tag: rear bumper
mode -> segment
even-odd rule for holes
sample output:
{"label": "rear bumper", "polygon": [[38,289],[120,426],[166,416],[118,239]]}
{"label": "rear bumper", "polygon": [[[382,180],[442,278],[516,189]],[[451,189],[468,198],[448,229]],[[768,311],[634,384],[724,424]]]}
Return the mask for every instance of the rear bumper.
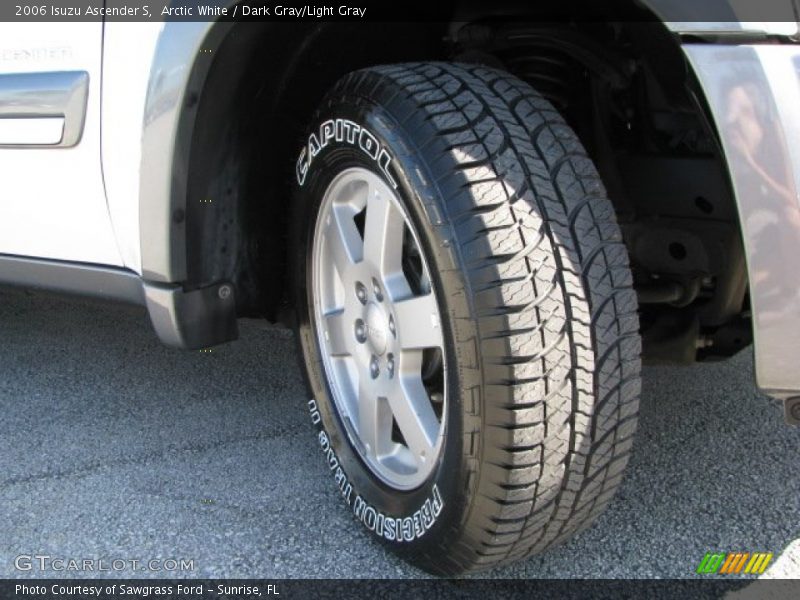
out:
{"label": "rear bumper", "polygon": [[800,45],[685,45],[684,49],[703,89],[721,140],[736,199],[746,253],[754,329],[756,377],[759,387],[771,395],[783,398],[800,394],[800,195]]}

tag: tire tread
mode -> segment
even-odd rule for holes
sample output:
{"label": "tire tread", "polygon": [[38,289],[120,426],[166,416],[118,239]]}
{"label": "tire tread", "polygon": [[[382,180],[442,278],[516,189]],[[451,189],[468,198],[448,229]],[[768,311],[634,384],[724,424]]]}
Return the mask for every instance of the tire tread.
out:
{"label": "tire tread", "polygon": [[[595,167],[573,131],[547,100],[525,83],[508,74],[484,66],[443,63],[410,63],[362,70],[394,89],[393,103],[404,127],[422,123],[434,128],[435,143],[424,143],[425,156],[437,153],[433,161],[453,167],[439,172],[436,182],[445,199],[446,218],[471,291],[476,350],[483,374],[473,407],[476,426],[478,443],[474,476],[470,478],[471,507],[461,528],[439,548],[416,558],[428,568],[446,575],[487,568],[541,552],[587,527],[605,508],[619,484],[630,451],[638,410],[640,358],[637,307],[626,251],[612,206]],[[347,78],[341,85],[353,89]]]}

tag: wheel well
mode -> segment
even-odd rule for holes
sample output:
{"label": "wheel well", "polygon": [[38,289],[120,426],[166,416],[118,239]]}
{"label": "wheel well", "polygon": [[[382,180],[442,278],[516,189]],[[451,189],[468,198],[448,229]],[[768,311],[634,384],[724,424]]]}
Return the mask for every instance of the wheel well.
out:
{"label": "wheel well", "polygon": [[[214,52],[214,59],[200,95],[190,153],[186,219],[188,288],[201,287],[225,279],[235,281],[238,313],[243,316],[265,316],[273,321],[283,314],[287,259],[286,252],[291,182],[303,131],[326,91],[346,72],[376,64],[413,60],[443,59],[442,39],[446,32],[445,25],[412,26],[389,23],[379,29],[344,23],[296,24],[238,23]],[[393,44],[386,42],[392,39],[404,42]]]}
{"label": "wheel well", "polygon": [[214,51],[213,61],[201,91],[190,151],[187,206],[188,289],[223,280],[235,281],[238,314],[278,319],[292,312],[286,303],[287,239],[291,181],[304,130],[325,92],[345,73],[371,65],[420,60],[452,60],[483,63],[507,70],[532,84],[559,108],[593,157],[613,201],[629,248],[641,302],[645,353],[655,360],[680,361],[731,354],[751,341],[750,325],[741,318],[746,308],[746,270],[733,195],[716,137],[677,40],[661,23],[640,12],[642,22],[565,22],[545,26],[528,15],[511,18],[473,12],[462,13],[457,23],[382,24],[380,28],[356,24],[327,22],[315,24],[238,23]]}

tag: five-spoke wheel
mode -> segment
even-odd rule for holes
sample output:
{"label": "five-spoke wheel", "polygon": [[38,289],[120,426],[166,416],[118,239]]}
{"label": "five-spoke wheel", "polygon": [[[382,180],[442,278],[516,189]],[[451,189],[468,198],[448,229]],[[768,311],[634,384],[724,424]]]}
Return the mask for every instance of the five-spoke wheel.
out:
{"label": "five-spoke wheel", "polygon": [[445,374],[441,320],[427,265],[414,230],[394,190],[378,176],[360,167],[344,171],[332,181],[323,198],[314,235],[312,284],[314,292],[317,335],[334,403],[353,445],[374,474],[393,489],[413,489],[429,476],[442,446],[446,409]]}

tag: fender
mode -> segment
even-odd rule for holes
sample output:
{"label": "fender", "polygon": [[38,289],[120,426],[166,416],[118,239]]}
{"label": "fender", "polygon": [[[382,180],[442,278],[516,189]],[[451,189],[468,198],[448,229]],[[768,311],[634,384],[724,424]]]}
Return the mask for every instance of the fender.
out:
{"label": "fender", "polygon": [[[234,286],[226,281],[206,281],[201,288],[199,283],[190,281],[187,260],[187,198],[190,151],[199,103],[215,53],[233,27],[233,23],[195,22],[166,22],[160,34],[151,66],[142,128],[139,198],[139,231],[141,254],[141,270],[148,307],[159,337],[167,344],[182,347],[202,347],[236,338]],[[789,36],[798,34],[794,17],[781,20],[779,10],[792,10],[791,1],[758,3],[759,16],[752,14],[755,9],[729,0],[711,0],[707,3],[666,0],[633,0],[659,20],[678,38],[683,36],[706,37],[711,41],[735,38],[739,41],[776,35]],[[766,8],[773,22],[747,22],[747,18],[762,18]],[[219,0],[218,6],[231,9],[235,0]],[[181,307],[192,306],[190,324]],[[223,286],[230,291],[225,294],[218,293]],[[307,166],[301,159],[300,170]]]}
{"label": "fender", "polygon": [[[141,267],[146,302],[152,322],[160,339],[169,346],[194,349],[231,341],[238,337],[233,286],[224,281],[201,289],[187,290],[186,221],[187,184],[189,151],[200,94],[215,50],[226,36],[232,24],[209,22],[166,22],[159,36],[150,72],[143,122],[140,173],[139,208]],[[230,0],[224,0],[225,7],[235,4]]]}
{"label": "fender", "polygon": [[688,0],[638,0],[642,5],[646,7],[674,33],[682,35],[737,37],[761,37],[771,35],[792,37],[798,35],[798,26],[791,0],[763,0],[759,2],[743,2],[735,0],[706,0],[699,2]]}

